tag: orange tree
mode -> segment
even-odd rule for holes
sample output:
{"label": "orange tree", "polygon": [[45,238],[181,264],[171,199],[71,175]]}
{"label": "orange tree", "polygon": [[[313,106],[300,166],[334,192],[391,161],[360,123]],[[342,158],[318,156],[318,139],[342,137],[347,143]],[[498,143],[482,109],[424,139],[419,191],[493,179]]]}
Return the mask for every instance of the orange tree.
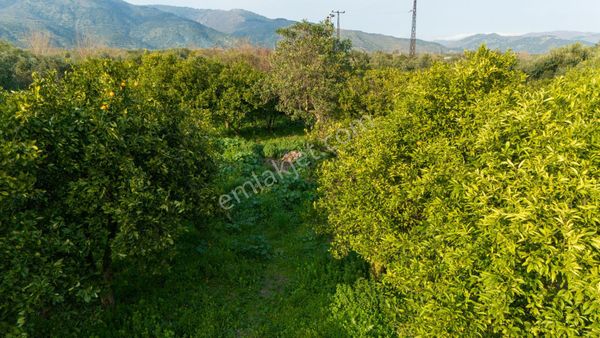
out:
{"label": "orange tree", "polygon": [[273,117],[277,115],[274,105],[275,98],[270,98],[267,91],[263,89],[265,85],[265,73],[259,70],[245,61],[230,61],[226,63],[221,62],[217,59],[206,58],[201,56],[183,56],[170,52],[155,52],[143,55],[138,59],[139,66],[137,70],[139,82],[139,90],[149,99],[158,104],[176,104],[181,111],[186,111],[211,124],[216,128],[238,131],[247,123],[253,120],[264,120],[271,126]]}
{"label": "orange tree", "polygon": [[0,122],[0,251],[0,328],[3,333],[26,332],[28,321],[34,316],[52,311],[54,306],[81,303],[102,303],[108,307],[115,302],[111,289],[114,261],[122,261],[155,269],[168,258],[176,238],[184,229],[185,220],[205,215],[212,210],[210,182],[215,169],[210,135],[196,117],[168,96],[151,96],[148,82],[141,79],[133,63],[100,60],[86,62],[57,82],[53,77],[37,79],[28,91],[2,96]]}
{"label": "orange tree", "polygon": [[278,109],[297,120],[302,120],[311,125],[319,125],[336,116],[339,111],[338,99],[345,82],[352,72],[352,61],[351,44],[349,40],[339,40],[334,37],[334,29],[332,24],[327,22],[315,24],[304,21],[278,31],[282,38],[271,58],[271,69],[268,84],[271,90],[278,98],[279,102]]}
{"label": "orange tree", "polygon": [[395,108],[396,102],[402,98],[404,88],[408,87],[408,82],[410,79],[410,73],[393,68],[366,70],[363,74],[358,74],[349,78],[339,97],[340,107],[346,117],[357,118],[364,115],[368,115],[374,117],[389,115]]}
{"label": "orange tree", "polygon": [[600,334],[600,298],[598,292],[600,281],[600,245],[598,209],[600,202],[599,141],[600,74],[596,69],[573,73],[538,91],[524,87],[524,76],[514,70],[516,58],[482,49],[453,65],[437,64],[412,79],[405,98],[391,116],[377,120],[372,128],[338,150],[338,158],[327,162],[321,170],[319,206],[328,214],[328,223],[323,230],[333,236],[335,252],[340,255],[355,251],[372,263],[375,280],[358,282],[354,288],[340,287],[333,306],[333,313],[352,335],[445,336],[516,336],[529,335],[568,336]]}
{"label": "orange tree", "polygon": [[243,124],[253,118],[269,119],[268,113],[272,112],[273,108],[264,100],[262,94],[265,75],[244,61],[237,61],[224,66],[216,79],[212,84],[212,88],[216,100],[215,104],[215,108],[211,113],[214,121],[224,124],[227,129],[232,129],[235,131],[239,131]]}

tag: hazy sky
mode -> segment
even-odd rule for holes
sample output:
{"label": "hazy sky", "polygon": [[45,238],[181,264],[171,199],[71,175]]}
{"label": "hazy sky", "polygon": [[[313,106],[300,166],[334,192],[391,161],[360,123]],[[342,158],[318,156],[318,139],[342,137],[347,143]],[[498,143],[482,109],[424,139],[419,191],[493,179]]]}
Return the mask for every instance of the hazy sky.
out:
{"label": "hazy sky", "polygon": [[[600,0],[419,0],[419,18],[418,33],[420,38],[431,39],[456,36],[466,34],[495,32],[509,34],[559,30],[568,30],[600,32]],[[201,8],[224,9],[243,8],[273,18],[282,17],[295,20],[306,19],[313,21],[320,21],[332,10],[346,10],[347,14],[343,16],[342,27],[403,37],[410,36],[412,0],[227,0],[126,0],[135,4],[163,4]]]}

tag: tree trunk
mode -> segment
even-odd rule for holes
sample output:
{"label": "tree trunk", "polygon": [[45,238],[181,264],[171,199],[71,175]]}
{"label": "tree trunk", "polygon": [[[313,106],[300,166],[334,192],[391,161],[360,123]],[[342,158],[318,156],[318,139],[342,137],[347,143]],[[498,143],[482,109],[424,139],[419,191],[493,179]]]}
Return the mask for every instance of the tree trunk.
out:
{"label": "tree trunk", "polygon": [[114,307],[115,303],[114,291],[112,287],[113,281],[113,272],[112,249],[111,244],[116,236],[118,229],[118,225],[111,220],[109,228],[110,232],[107,241],[102,260],[102,273],[103,281],[105,285],[105,290],[101,297],[101,301],[102,305],[106,308],[110,307]]}
{"label": "tree trunk", "polygon": [[101,301],[102,305],[106,308],[113,307],[115,304],[114,292],[112,286],[113,279],[112,258],[112,250],[109,242],[104,254],[102,266],[103,281],[104,281],[106,289],[101,297]]}
{"label": "tree trunk", "polygon": [[271,133],[273,130],[273,128],[275,119],[275,115],[273,114],[269,116],[268,123],[268,129]]}

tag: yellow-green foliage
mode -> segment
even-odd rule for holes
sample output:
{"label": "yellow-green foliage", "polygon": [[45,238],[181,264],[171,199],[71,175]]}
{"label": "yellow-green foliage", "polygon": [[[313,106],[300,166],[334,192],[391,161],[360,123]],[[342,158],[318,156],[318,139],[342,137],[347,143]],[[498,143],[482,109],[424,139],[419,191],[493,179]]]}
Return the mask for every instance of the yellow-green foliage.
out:
{"label": "yellow-green foliage", "polygon": [[[600,335],[600,251],[599,219],[600,71],[588,70],[571,74],[538,91],[527,90],[523,85],[524,77],[514,70],[514,58],[482,49],[453,66],[437,64],[430,70],[417,75],[409,89],[410,93],[391,117],[379,119],[373,128],[339,151],[338,158],[325,164],[321,171],[320,208],[328,213],[329,225],[323,230],[333,235],[336,253],[343,255],[353,250],[371,262],[379,273],[381,286],[371,285],[386,290],[384,300],[365,300],[363,294],[341,289],[334,305],[336,315],[350,332],[371,335],[391,329],[400,336],[494,335]],[[385,309],[386,319],[377,317],[381,327],[364,326],[379,308]],[[355,302],[378,305],[369,310],[356,310]]]}
{"label": "yellow-green foliage", "polygon": [[404,89],[408,86],[409,74],[398,69],[392,68],[385,68],[383,69],[368,70],[363,74],[355,75],[347,81],[346,86],[340,95],[340,107],[344,113],[350,117],[356,118],[365,115],[374,116],[386,116],[394,110],[396,102],[403,94]]}

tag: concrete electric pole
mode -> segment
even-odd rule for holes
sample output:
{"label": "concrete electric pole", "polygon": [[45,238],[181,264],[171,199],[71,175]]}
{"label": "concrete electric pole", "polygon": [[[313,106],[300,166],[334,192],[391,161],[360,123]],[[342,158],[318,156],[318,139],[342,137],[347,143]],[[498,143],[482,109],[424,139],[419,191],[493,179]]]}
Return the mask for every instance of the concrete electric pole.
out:
{"label": "concrete electric pole", "polygon": [[414,4],[412,12],[413,13],[412,24],[412,28],[410,46],[410,57],[415,57],[416,55],[417,31],[417,0],[414,0]]}
{"label": "concrete electric pole", "polygon": [[332,18],[337,16],[337,38],[340,39],[341,39],[341,28],[340,24],[341,14],[345,14],[347,12],[343,11],[339,11],[333,11],[331,12],[331,16]]}

